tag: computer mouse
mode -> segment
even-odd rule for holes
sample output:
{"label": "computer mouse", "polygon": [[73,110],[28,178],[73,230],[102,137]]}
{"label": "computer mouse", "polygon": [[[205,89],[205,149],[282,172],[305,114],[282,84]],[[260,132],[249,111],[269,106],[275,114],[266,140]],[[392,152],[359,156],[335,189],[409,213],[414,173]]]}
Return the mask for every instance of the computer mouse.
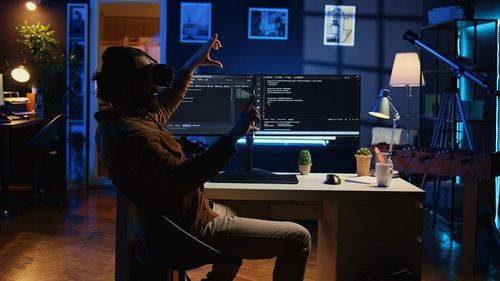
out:
{"label": "computer mouse", "polygon": [[338,185],[342,182],[341,181],[340,177],[334,174],[327,174],[326,179],[324,182],[326,184],[334,185]]}
{"label": "computer mouse", "polygon": [[29,119],[29,115],[23,114],[25,115],[20,116],[22,120],[23,119]]}

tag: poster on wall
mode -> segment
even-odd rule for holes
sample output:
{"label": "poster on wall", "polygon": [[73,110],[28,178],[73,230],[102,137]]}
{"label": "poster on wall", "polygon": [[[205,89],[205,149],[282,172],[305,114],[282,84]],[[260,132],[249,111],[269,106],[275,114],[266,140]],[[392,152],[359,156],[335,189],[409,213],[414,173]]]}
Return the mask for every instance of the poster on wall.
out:
{"label": "poster on wall", "polygon": [[356,8],[355,6],[333,5],[325,5],[324,26],[324,34],[323,43],[324,45],[345,46],[354,46],[355,32],[355,18]]}
{"label": "poster on wall", "polygon": [[248,31],[248,38],[251,39],[278,40],[288,40],[288,9],[284,8],[254,8],[249,8]]}
{"label": "poster on wall", "polygon": [[185,43],[204,43],[210,38],[211,32],[211,3],[181,2],[180,33],[180,42]]}
{"label": "poster on wall", "polygon": [[83,38],[85,33],[85,29],[87,17],[87,11],[86,7],[79,5],[73,5],[68,7],[69,11],[68,12],[68,29],[69,37],[76,38]]}

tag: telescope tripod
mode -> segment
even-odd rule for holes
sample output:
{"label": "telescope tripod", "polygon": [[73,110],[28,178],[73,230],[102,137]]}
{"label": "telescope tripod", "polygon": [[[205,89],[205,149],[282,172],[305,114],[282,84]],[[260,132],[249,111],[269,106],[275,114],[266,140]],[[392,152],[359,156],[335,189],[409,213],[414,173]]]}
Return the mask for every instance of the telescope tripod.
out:
{"label": "telescope tripod", "polygon": [[[451,78],[451,83],[452,87],[448,88],[444,94],[441,100],[437,122],[436,121],[430,147],[437,150],[450,150],[452,151],[459,148],[457,137],[457,122],[461,121],[465,139],[467,140],[468,148],[470,151],[474,151],[474,145],[472,142],[469,131],[467,119],[463,110],[462,100],[456,87],[456,79]],[[436,176],[433,185],[433,219],[432,228],[435,229],[437,212],[439,203],[439,192],[441,188],[441,180],[440,176]],[[450,238],[453,239],[454,225],[454,209],[456,177],[451,177],[450,230]],[[425,185],[426,174],[425,174],[421,185]]]}

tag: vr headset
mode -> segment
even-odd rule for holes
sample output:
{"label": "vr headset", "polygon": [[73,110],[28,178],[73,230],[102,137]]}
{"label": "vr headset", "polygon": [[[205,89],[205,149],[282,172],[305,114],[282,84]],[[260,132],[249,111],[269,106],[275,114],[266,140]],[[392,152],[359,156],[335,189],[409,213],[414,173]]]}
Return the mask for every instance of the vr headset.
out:
{"label": "vr headset", "polygon": [[149,85],[153,87],[160,88],[169,88],[172,86],[174,78],[174,73],[173,69],[170,65],[164,64],[152,63],[139,69],[139,74],[143,80]]}

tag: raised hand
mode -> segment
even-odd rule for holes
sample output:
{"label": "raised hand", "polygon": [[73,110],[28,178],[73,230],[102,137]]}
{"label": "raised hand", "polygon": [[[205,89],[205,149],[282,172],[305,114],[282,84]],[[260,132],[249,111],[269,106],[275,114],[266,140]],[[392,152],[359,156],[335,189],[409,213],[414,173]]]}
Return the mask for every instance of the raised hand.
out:
{"label": "raised hand", "polygon": [[255,106],[256,98],[254,94],[252,97],[245,107],[245,108],[239,119],[227,135],[235,142],[240,138],[244,136],[249,132],[258,130],[258,127],[254,125],[260,123],[261,118],[259,113]]}
{"label": "raised hand", "polygon": [[216,34],[202,46],[186,63],[184,66],[184,69],[190,72],[194,72],[195,69],[200,66],[215,66],[220,68],[224,67],[220,61],[211,59],[210,55],[212,49],[217,50],[222,47],[222,45],[219,39],[217,34]]}

